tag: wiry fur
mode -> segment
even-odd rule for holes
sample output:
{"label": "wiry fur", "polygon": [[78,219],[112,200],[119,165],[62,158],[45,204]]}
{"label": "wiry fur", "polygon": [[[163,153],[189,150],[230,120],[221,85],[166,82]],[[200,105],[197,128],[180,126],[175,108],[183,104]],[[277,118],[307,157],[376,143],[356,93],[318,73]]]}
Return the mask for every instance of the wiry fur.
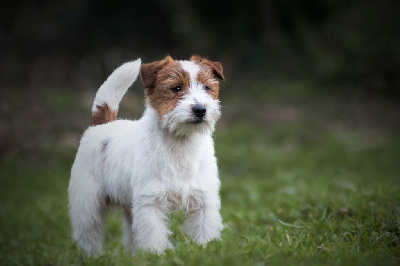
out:
{"label": "wiry fur", "polygon": [[[189,85],[173,110],[159,118],[159,106],[152,106],[146,98],[146,109],[141,119],[136,121],[118,120],[91,127],[84,133],[72,168],[69,189],[69,200],[70,214],[73,231],[73,238],[89,255],[101,253],[105,211],[109,202],[123,208],[123,221],[125,229],[123,240],[125,248],[133,252],[137,249],[161,253],[172,246],[168,238],[170,234],[166,221],[170,212],[182,208],[187,216],[184,227],[186,233],[199,243],[204,244],[213,239],[219,239],[222,226],[222,221],[219,211],[220,207],[218,171],[211,134],[220,115],[219,100],[210,96],[196,77],[202,66],[193,61],[173,61],[191,76]],[[122,66],[114,72],[100,88],[93,105],[93,112],[97,111],[97,105],[107,104],[112,110],[118,110],[118,105],[127,88],[136,80],[140,66],[140,59]],[[151,65],[151,73],[146,73],[146,90],[150,90],[157,71],[162,67],[168,68],[169,57],[164,63]],[[207,113],[201,123],[193,123],[193,106],[199,103],[206,107]],[[218,71],[222,74],[220,63]]]}

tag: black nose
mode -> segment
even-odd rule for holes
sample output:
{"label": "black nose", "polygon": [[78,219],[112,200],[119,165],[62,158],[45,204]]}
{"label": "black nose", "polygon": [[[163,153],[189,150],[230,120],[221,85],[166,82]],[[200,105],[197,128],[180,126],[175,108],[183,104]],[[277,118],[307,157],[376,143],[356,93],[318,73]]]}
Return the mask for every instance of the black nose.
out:
{"label": "black nose", "polygon": [[203,118],[205,116],[206,112],[206,108],[201,104],[196,104],[192,109],[193,112],[197,118]]}

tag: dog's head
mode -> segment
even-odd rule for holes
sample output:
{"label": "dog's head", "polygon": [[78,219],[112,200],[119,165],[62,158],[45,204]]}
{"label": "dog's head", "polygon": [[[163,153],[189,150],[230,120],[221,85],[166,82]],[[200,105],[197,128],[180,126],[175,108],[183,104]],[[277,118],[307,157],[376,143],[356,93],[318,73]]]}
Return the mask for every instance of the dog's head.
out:
{"label": "dog's head", "polygon": [[216,121],[220,118],[219,91],[219,80],[224,80],[222,65],[218,62],[213,62],[197,56],[193,56],[187,61],[181,61],[173,60],[169,55],[163,60],[146,64],[142,64],[140,73],[145,89],[145,95],[147,104],[156,111],[159,120],[162,127],[173,133],[180,135],[188,135],[195,132],[205,133],[213,131]]}

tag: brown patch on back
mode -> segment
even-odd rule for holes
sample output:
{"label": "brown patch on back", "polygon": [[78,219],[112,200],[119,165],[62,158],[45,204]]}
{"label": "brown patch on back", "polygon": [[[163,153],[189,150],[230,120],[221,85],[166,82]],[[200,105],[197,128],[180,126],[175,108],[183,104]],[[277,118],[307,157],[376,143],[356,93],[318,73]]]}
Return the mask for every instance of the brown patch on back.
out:
{"label": "brown patch on back", "polygon": [[107,158],[107,153],[106,153],[108,145],[110,140],[109,139],[105,139],[107,140],[102,141],[101,147],[102,159],[102,164],[104,165],[105,162]]}
{"label": "brown patch on back", "polygon": [[102,153],[105,153],[106,150],[109,142],[109,140],[104,140],[102,143],[102,150],[101,148]]}
{"label": "brown patch on back", "polygon": [[109,107],[107,103],[103,103],[102,105],[97,105],[96,108],[97,108],[96,112],[92,114],[91,122],[91,126],[94,126],[107,123],[110,122],[115,121],[117,118],[118,111],[114,110],[113,110]]}
{"label": "brown patch on back", "polygon": [[[163,60],[145,65],[144,70],[142,65],[141,73],[142,79],[145,86],[145,91],[146,97],[149,101],[150,105],[156,110],[159,118],[163,116],[174,109],[179,101],[188,90],[190,83],[190,74],[183,70],[179,62],[173,60],[169,55]],[[177,92],[172,91],[173,88],[178,86],[182,87],[181,91]]]}

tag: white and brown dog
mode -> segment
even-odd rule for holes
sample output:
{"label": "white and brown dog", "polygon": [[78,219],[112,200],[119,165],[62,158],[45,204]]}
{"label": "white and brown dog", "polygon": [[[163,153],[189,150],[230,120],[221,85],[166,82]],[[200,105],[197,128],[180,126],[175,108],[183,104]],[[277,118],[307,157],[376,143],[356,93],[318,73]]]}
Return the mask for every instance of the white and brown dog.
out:
{"label": "white and brown dog", "polygon": [[[221,64],[194,55],[187,61],[177,61],[168,56],[160,61],[141,65],[141,59],[126,63],[112,73],[97,92],[92,109],[92,123],[83,136],[72,168],[69,189],[69,200],[70,216],[73,229],[73,239],[90,255],[101,253],[105,211],[109,204],[122,206],[125,230],[123,240],[125,248],[131,251],[144,250],[160,253],[173,246],[167,237],[171,234],[167,226],[167,219],[170,212],[182,208],[186,214],[185,232],[198,243],[204,244],[213,239],[219,239],[222,227],[222,221],[219,211],[220,207],[219,190],[220,184],[212,137],[215,124],[220,116],[219,94],[219,79],[224,80]],[[116,120],[119,103],[127,90],[137,78],[139,71],[145,88],[145,102],[146,108],[142,118],[136,121]]]}

